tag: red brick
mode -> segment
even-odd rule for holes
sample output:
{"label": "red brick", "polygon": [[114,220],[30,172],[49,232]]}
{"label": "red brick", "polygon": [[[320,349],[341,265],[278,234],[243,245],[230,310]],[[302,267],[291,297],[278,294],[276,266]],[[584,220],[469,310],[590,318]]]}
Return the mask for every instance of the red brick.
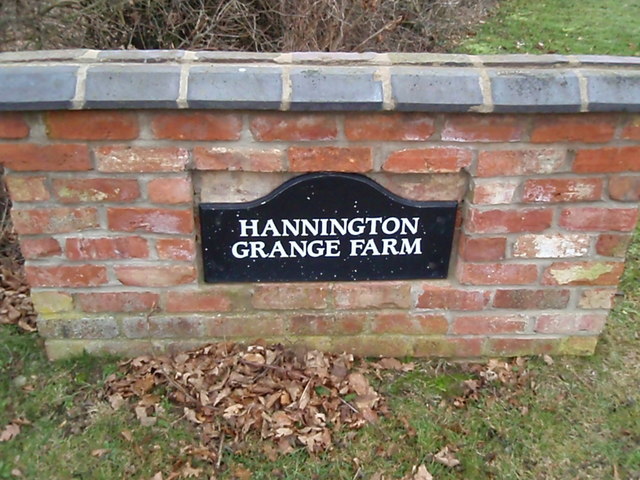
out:
{"label": "red brick", "polygon": [[604,288],[600,289],[584,289],[578,303],[578,307],[582,309],[604,309],[608,310],[612,308],[617,291],[615,288]]}
{"label": "red brick", "polygon": [[443,128],[441,139],[446,141],[483,142],[509,142],[521,140],[524,130],[521,118],[504,115],[483,115],[465,114],[463,115],[453,115],[448,117]]}
{"label": "red brick", "polygon": [[294,141],[317,140],[328,140],[337,138],[337,124],[335,115],[319,114],[305,114],[274,112],[254,116],[251,120],[250,125],[250,129],[255,140],[262,141]]}
{"label": "red brick", "polygon": [[419,141],[428,140],[435,131],[434,120],[431,115],[420,113],[353,113],[347,115],[345,119],[345,136],[350,140],[409,141]]}
{"label": "red brick", "polygon": [[603,330],[606,320],[608,314],[558,314],[540,315],[537,320],[534,329],[536,333],[553,334],[599,333]]}
{"label": "red brick", "polygon": [[524,185],[523,202],[567,202],[590,201],[600,200],[602,196],[603,186],[603,179],[581,178],[579,179],[531,179],[526,181]]}
{"label": "red brick", "polygon": [[624,268],[624,262],[556,262],[545,269],[542,281],[542,285],[591,285],[596,286],[617,285]]}
{"label": "red brick", "polygon": [[52,190],[61,203],[100,202],[125,202],[136,200],[140,195],[138,184],[136,180],[124,179],[91,178],[91,179],[81,178],[83,179],[54,179],[52,183]]}
{"label": "red brick", "polygon": [[490,180],[486,181],[478,180],[474,182],[472,193],[472,202],[476,204],[489,204],[493,205],[502,204],[509,204],[513,202],[520,183],[520,179],[498,179],[496,180]]}
{"label": "red brick", "polygon": [[488,305],[490,298],[490,292],[485,290],[465,290],[447,287],[434,286],[430,284],[423,284],[422,291],[417,301],[417,308],[455,310],[482,310]]}
{"label": "red brick", "polygon": [[570,297],[570,291],[559,289],[516,289],[502,290],[500,289],[495,292],[493,303],[494,308],[501,308],[525,310],[559,309],[567,307]]}
{"label": "red brick", "polygon": [[458,268],[458,278],[461,284],[480,285],[523,285],[535,283],[538,276],[537,266],[528,264],[507,264],[503,263],[493,264],[467,264],[461,263]]}
{"label": "red brick", "polygon": [[473,262],[490,261],[500,260],[505,258],[506,242],[506,237],[472,237],[465,235],[460,235],[459,254],[462,259]]}
{"label": "red brick", "polygon": [[409,149],[398,151],[391,153],[383,165],[383,170],[391,172],[408,173],[456,173],[465,168],[470,167],[472,160],[472,154],[470,150],[453,147],[432,147],[434,148],[414,149]]}
{"label": "red brick", "polygon": [[96,293],[79,293],[75,295],[75,301],[81,310],[88,313],[112,312],[116,313],[123,312],[129,313],[134,312],[150,312],[154,310],[159,303],[159,295],[151,292],[100,292]]}
{"label": "red brick", "polygon": [[48,137],[53,139],[90,140],[128,140],[137,138],[139,133],[137,115],[132,112],[89,110],[82,111],[57,111],[47,112],[45,116],[45,122]]}
{"label": "red brick", "polygon": [[629,121],[624,127],[621,133],[621,138],[631,140],[640,140],[640,115],[632,116]]}
{"label": "red brick", "polygon": [[560,226],[569,230],[586,231],[631,231],[635,228],[638,218],[638,208],[632,208],[622,209],[608,208],[586,207],[576,207],[563,209],[560,218]]}
{"label": "red brick", "polygon": [[147,240],[141,237],[117,237],[113,238],[70,238],[66,239],[66,255],[71,260],[99,260],[116,259],[139,258],[147,258],[149,253]]}
{"label": "red brick", "polygon": [[50,195],[46,185],[46,177],[40,176],[26,176],[6,175],[5,178],[6,184],[9,191],[10,197],[13,202],[39,202],[49,200]]}
{"label": "red brick", "polygon": [[485,355],[510,356],[508,357],[531,355],[554,354],[558,352],[561,348],[561,339],[529,338],[489,338],[485,348]]}
{"label": "red brick", "polygon": [[567,171],[566,156],[566,151],[559,149],[550,149],[510,150],[480,151],[478,157],[477,176],[482,177],[492,177],[515,176],[535,174],[548,174]]}
{"label": "red brick", "polygon": [[[629,201],[636,202],[640,201],[640,176],[622,176],[618,177],[612,177],[609,181],[609,195],[611,199],[618,201]],[[640,162],[640,157],[637,161]]]}
{"label": "red brick", "polygon": [[191,261],[195,259],[195,242],[191,239],[158,239],[156,242],[156,247],[159,259],[185,261]]}
{"label": "red brick", "polygon": [[99,222],[97,216],[97,210],[94,208],[53,208],[49,209],[15,210],[11,213],[14,226],[17,232],[22,235],[48,233],[48,234],[73,232],[95,228],[99,227]]}
{"label": "red brick", "polygon": [[530,232],[540,232],[545,230],[551,226],[553,215],[553,210],[547,209],[485,210],[469,209],[468,218],[466,225],[467,232],[472,233],[507,233]]}
{"label": "red brick", "polygon": [[528,322],[526,316],[520,315],[497,316],[495,315],[474,315],[470,316],[457,316],[454,320],[452,326],[452,334],[459,335],[482,335],[522,333],[526,330]]}
{"label": "red brick", "polygon": [[21,143],[17,144],[0,144],[0,158],[4,167],[17,171],[82,171],[91,170],[92,166],[89,155],[89,151],[87,145],[74,144],[38,145],[34,144]]}
{"label": "red brick", "polygon": [[591,241],[589,235],[579,234],[547,234],[543,235],[523,235],[517,238],[513,247],[513,256],[517,258],[554,258],[581,257],[588,254]]}
{"label": "red brick", "polygon": [[368,283],[359,283],[337,284],[333,285],[333,290],[335,306],[340,309],[393,308],[409,308],[411,305],[411,285],[405,282],[372,282]]}
{"label": "red brick", "polygon": [[189,157],[187,149],[172,147],[141,147],[119,146],[104,146],[96,148],[97,170],[103,172],[115,173],[120,172],[134,173],[157,172],[163,171],[168,172],[182,171],[186,170]]}
{"label": "red brick", "polygon": [[433,357],[456,358],[473,358],[482,356],[482,349],[484,340],[481,338],[467,338],[445,337],[434,337],[417,341],[414,348],[414,356],[419,357]]}
{"label": "red brick", "polygon": [[159,139],[212,141],[229,140],[236,140],[240,138],[242,127],[242,116],[237,114],[218,112],[204,112],[191,111],[187,112],[165,112],[153,114],[151,128],[154,136]]}
{"label": "red brick", "polygon": [[25,270],[28,283],[33,287],[77,287],[96,286],[104,284],[108,282],[106,268],[103,266],[87,265],[57,266],[40,266],[26,265]]}
{"label": "red brick", "polygon": [[256,286],[252,299],[253,307],[257,309],[276,310],[307,309],[323,309],[327,307],[327,299],[329,290],[328,286],[321,284],[291,285],[293,284],[265,284]]}
{"label": "red brick", "polygon": [[57,240],[51,237],[41,238],[31,238],[25,237],[20,240],[20,250],[23,256],[27,259],[33,259],[58,255],[62,253],[61,247]]}
{"label": "red brick", "polygon": [[535,120],[531,136],[531,143],[577,142],[592,143],[601,143],[610,141],[614,136],[616,125],[616,121],[615,117],[609,115],[593,114],[574,114],[557,116],[547,115],[539,117]]}
{"label": "red brick", "polygon": [[120,266],[115,266],[116,277],[122,284],[130,286],[157,287],[162,287],[193,283],[196,279],[196,274],[195,267],[188,265],[174,265],[172,266],[134,266],[130,267]]}
{"label": "red brick", "polygon": [[259,150],[233,149],[222,147],[217,148],[195,147],[194,152],[195,169],[200,170],[252,171],[255,172],[274,172],[283,171],[283,152],[280,150]]}
{"label": "red brick", "polygon": [[235,316],[208,318],[205,327],[205,332],[208,337],[226,338],[231,337],[254,337],[263,338],[271,336],[281,336],[286,333],[284,321],[284,317],[271,315],[266,316],[258,315],[247,316],[246,314],[241,316]]}
{"label": "red brick", "polygon": [[147,208],[108,208],[107,213],[109,229],[116,231],[134,232],[139,231],[157,233],[191,233],[194,227],[193,212],[190,210],[178,210]]}
{"label": "red brick", "polygon": [[294,335],[353,335],[362,333],[367,322],[367,315],[358,313],[341,313],[337,314],[310,314],[294,315],[289,319],[290,325],[290,332]]}
{"label": "red brick", "polygon": [[30,129],[28,125],[24,120],[21,114],[10,112],[2,112],[0,115],[0,138],[7,139],[18,139],[27,137],[30,133]]}
{"label": "red brick", "polygon": [[288,152],[290,171],[296,172],[317,171],[354,172],[365,172],[369,171],[373,168],[371,149],[367,147],[289,147]]}
{"label": "red brick", "polygon": [[576,157],[573,164],[573,171],[580,173],[608,173],[635,172],[640,172],[640,146],[628,146],[626,147],[611,147],[587,150],[580,150],[576,153]]}
{"label": "red brick", "polygon": [[181,312],[227,312],[233,310],[233,303],[232,296],[235,292],[225,287],[208,287],[207,289],[196,291],[172,291],[166,293],[165,300],[165,310],[168,312],[180,313]]}
{"label": "red brick", "polygon": [[149,181],[147,185],[149,200],[154,203],[169,204],[191,203],[193,200],[193,191],[190,178],[186,177],[184,178],[156,178]]}
{"label": "red brick", "polygon": [[627,249],[631,241],[631,235],[625,234],[603,234],[598,236],[598,239],[596,245],[596,251],[598,255],[613,257],[625,258]]}
{"label": "red brick", "polygon": [[372,333],[379,334],[431,335],[443,334],[447,332],[448,328],[447,318],[442,315],[426,314],[411,314],[404,312],[396,313],[378,313],[372,321],[371,328]]}

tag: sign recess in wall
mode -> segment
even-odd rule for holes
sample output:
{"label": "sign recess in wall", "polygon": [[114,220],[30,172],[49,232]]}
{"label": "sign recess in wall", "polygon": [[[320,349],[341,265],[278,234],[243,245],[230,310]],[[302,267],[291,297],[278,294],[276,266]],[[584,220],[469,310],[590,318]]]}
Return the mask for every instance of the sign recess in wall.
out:
{"label": "sign recess in wall", "polygon": [[200,205],[201,240],[205,282],[318,281],[417,279],[446,278],[451,250],[457,202],[417,202],[398,197],[365,176],[353,174],[318,173],[299,176],[285,183],[263,198],[247,203],[204,203]]}

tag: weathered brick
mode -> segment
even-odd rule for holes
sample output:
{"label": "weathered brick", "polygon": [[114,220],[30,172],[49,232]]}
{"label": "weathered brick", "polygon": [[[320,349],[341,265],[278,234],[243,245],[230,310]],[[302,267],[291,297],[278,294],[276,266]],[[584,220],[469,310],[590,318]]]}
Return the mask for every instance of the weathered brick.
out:
{"label": "weathered brick", "polygon": [[490,298],[490,292],[487,290],[465,290],[448,287],[435,286],[431,284],[427,283],[422,285],[422,292],[417,300],[417,308],[453,310],[482,310],[488,305]]}
{"label": "weathered brick", "polygon": [[272,112],[254,116],[251,120],[250,125],[250,129],[255,140],[262,141],[291,141],[329,140],[337,138],[337,123],[335,115],[321,114],[302,114],[279,112]]}
{"label": "weathered brick", "polygon": [[520,184],[520,179],[493,179],[491,180],[476,180],[473,185],[472,194],[472,202],[476,204],[488,204],[492,205],[503,204],[509,204],[513,202],[515,198],[516,192]]}
{"label": "weathered brick", "polygon": [[14,112],[2,112],[0,115],[0,138],[7,139],[18,139],[27,137],[30,133],[30,129],[20,113]]}
{"label": "weathered brick", "polygon": [[151,124],[151,128],[154,136],[159,139],[215,141],[226,140],[236,140],[240,138],[242,126],[242,117],[235,113],[195,111],[183,112],[174,111],[154,114]]}
{"label": "weathered brick", "polygon": [[452,115],[448,117],[443,128],[441,136],[442,140],[449,141],[476,142],[513,142],[521,140],[524,132],[523,118],[503,115],[483,115],[465,114],[463,115]]}
{"label": "weathered brick", "polygon": [[53,361],[66,358],[70,358],[81,355],[85,352],[86,342],[81,340],[57,339],[47,339],[45,343],[45,350],[48,359]]}
{"label": "weathered brick", "polygon": [[83,178],[81,179],[54,179],[52,183],[52,190],[61,203],[100,202],[128,202],[137,199],[140,195],[138,184],[136,180],[126,179],[102,178]]}
{"label": "weathered brick", "polygon": [[466,193],[466,179],[464,174],[434,174],[430,175],[416,174],[374,174],[370,177],[392,192],[402,197],[420,201],[461,201]]}
{"label": "weathered brick", "polygon": [[417,357],[432,357],[455,358],[473,358],[481,356],[484,342],[482,338],[437,337],[429,338],[427,338],[416,341],[413,354]]}
{"label": "weathered brick", "polygon": [[593,355],[598,341],[598,336],[590,336],[580,335],[582,336],[569,337],[565,337],[557,349],[557,353],[561,355]]}
{"label": "weathered brick", "polygon": [[286,333],[284,319],[284,317],[279,315],[254,315],[248,316],[245,314],[240,316],[225,316],[225,315],[207,318],[205,326],[205,331],[208,337],[226,338],[231,337],[254,337],[265,338],[265,337],[282,335]]}
{"label": "weathered brick", "polygon": [[86,110],[82,111],[50,111],[45,114],[45,124],[49,138],[56,139],[79,140],[129,140],[137,138],[139,134],[137,115],[132,112],[93,110]]}
{"label": "weathered brick", "polygon": [[[611,199],[618,201],[627,201],[636,202],[640,201],[640,176],[616,176],[609,179],[609,195]],[[640,157],[637,161],[640,162]]]}
{"label": "weathered brick", "polygon": [[554,258],[581,257],[587,255],[589,251],[590,239],[589,235],[577,234],[547,234],[543,235],[523,235],[518,237],[515,242],[513,248],[513,256],[519,258]]}
{"label": "weathered brick", "polygon": [[525,310],[559,309],[567,307],[570,297],[570,291],[565,289],[512,289],[506,290],[498,289],[495,293],[493,303],[494,308],[501,308]]}
{"label": "weathered brick", "polygon": [[88,147],[80,144],[66,144],[40,145],[24,143],[0,144],[0,158],[4,167],[17,171],[85,171],[92,169]]}
{"label": "weathered brick", "polygon": [[73,265],[51,266],[40,266],[26,265],[25,270],[28,283],[33,287],[74,287],[97,286],[107,283],[107,278],[106,267],[93,265]]}
{"label": "weathered brick", "polygon": [[421,113],[358,113],[347,115],[345,119],[345,134],[347,139],[356,141],[363,140],[396,141],[422,141],[427,140],[433,135],[435,128],[433,116]]}
{"label": "weathered brick", "polygon": [[471,150],[453,147],[432,147],[434,148],[412,149],[408,149],[392,152],[384,163],[382,168],[384,171],[404,173],[455,173],[470,166],[472,161],[472,155]]}
{"label": "weathered brick", "polygon": [[239,301],[242,301],[243,291],[238,288],[214,286],[210,286],[205,289],[194,291],[171,291],[166,293],[165,298],[165,310],[168,312],[227,312],[235,309],[240,306]]}
{"label": "weathered brick", "polygon": [[477,173],[478,177],[492,177],[515,176],[535,174],[549,174],[559,172],[563,172],[567,170],[566,151],[561,149],[549,148],[547,149],[510,150],[480,151],[478,157]]}
{"label": "weathered brick", "polygon": [[501,316],[493,315],[459,315],[454,318],[452,326],[451,333],[457,335],[486,335],[524,333],[527,327],[528,321],[526,316],[513,314],[515,315],[505,315]]}
{"label": "weathered brick", "polygon": [[558,116],[547,115],[536,118],[531,135],[531,142],[535,143],[572,142],[601,143],[610,141],[613,137],[616,127],[616,121],[615,117],[609,115],[593,114],[571,114]]}
{"label": "weathered brick", "polygon": [[190,177],[182,177],[180,178],[156,178],[149,181],[147,185],[149,200],[154,203],[167,204],[191,203],[193,200],[193,190]]}
{"label": "weathered brick", "polygon": [[115,266],[116,277],[123,285],[149,287],[162,287],[193,283],[196,279],[196,272],[195,267],[188,265],[174,265],[170,266],[133,266],[129,267],[123,266]]}
{"label": "weathered brick", "polygon": [[205,319],[193,316],[184,317],[174,316],[161,316],[155,315],[148,318],[149,337],[154,338],[203,338],[205,330]]}
{"label": "weathered brick", "polygon": [[336,284],[332,287],[336,307],[340,309],[394,308],[409,308],[411,305],[411,287],[408,283],[402,282],[378,282],[360,283]]}
{"label": "weathered brick", "polygon": [[55,291],[33,291],[30,295],[34,306],[39,315],[45,315],[55,313],[69,312],[73,310],[74,304],[72,296],[68,293]]}
{"label": "weathered brick", "polygon": [[411,337],[401,336],[379,335],[356,335],[352,336],[337,336],[332,338],[328,350],[335,353],[342,353],[344,352],[362,356],[370,357],[391,356],[399,357],[412,355],[415,341]]}
{"label": "weathered brick", "polygon": [[102,172],[121,172],[134,173],[157,172],[163,171],[168,172],[182,171],[186,170],[189,157],[187,149],[172,147],[141,147],[119,146],[104,146],[96,148],[97,169]]}
{"label": "weathered brick", "polygon": [[17,232],[22,235],[48,233],[48,234],[73,232],[95,228],[99,226],[96,208],[55,208],[47,209],[15,210],[11,213],[14,226]]}
{"label": "weathered brick", "polygon": [[625,258],[627,249],[631,241],[631,234],[603,234],[598,236],[596,247],[596,251],[598,255],[613,257]]}
{"label": "weathered brick", "polygon": [[590,207],[563,208],[560,217],[560,226],[568,230],[581,231],[632,231],[635,227],[638,220],[638,208],[629,208],[625,209]]}
{"label": "weathered brick", "polygon": [[159,295],[151,292],[97,292],[95,293],[78,293],[74,295],[75,301],[79,309],[85,312],[90,313],[112,312],[116,313],[121,312],[125,313],[138,312],[151,312],[159,305]]}
{"label": "weathered brick", "polygon": [[551,226],[553,215],[553,210],[549,209],[521,209],[502,210],[498,209],[490,210],[486,210],[470,209],[468,213],[468,219],[466,223],[466,230],[470,233],[508,233],[531,232],[540,232],[545,230]]}
{"label": "weathered brick", "polygon": [[179,210],[148,208],[107,208],[107,214],[109,229],[116,231],[134,232],[138,231],[158,233],[192,233],[194,226],[193,212],[190,210]]}
{"label": "weathered brick", "polygon": [[67,257],[71,260],[100,260],[115,259],[138,258],[147,258],[149,253],[147,240],[141,237],[132,237],[86,238],[67,238],[65,248]]}
{"label": "weathered brick", "polygon": [[61,247],[57,240],[51,237],[41,238],[31,238],[25,237],[20,240],[20,249],[23,256],[27,259],[33,259],[58,255],[62,253]]}
{"label": "weathered brick", "polygon": [[46,185],[46,177],[40,176],[26,176],[6,175],[5,180],[12,202],[39,202],[49,200],[50,195]]}
{"label": "weathered brick", "polygon": [[465,235],[460,235],[459,254],[462,259],[472,262],[491,261],[500,260],[505,258],[506,244],[506,237],[473,237]]}
{"label": "weathered brick", "polygon": [[172,238],[168,239],[158,239],[156,242],[156,248],[159,259],[185,261],[191,261],[195,259],[195,242],[191,239],[175,239]]}
{"label": "weathered brick", "polygon": [[578,179],[531,179],[526,181],[524,185],[523,202],[565,202],[594,201],[598,200],[602,197],[603,185],[603,179],[583,178]]}
{"label": "weathered brick", "polygon": [[264,172],[278,172],[283,170],[283,152],[280,150],[259,150],[233,149],[222,147],[213,148],[201,147],[194,147],[194,156],[195,168],[198,170],[216,170],[239,171]]}
{"label": "weathered brick", "polygon": [[535,332],[549,334],[566,334],[589,333],[600,333],[605,325],[607,314],[545,314],[538,317],[534,328]]}
{"label": "weathered brick", "polygon": [[446,333],[448,329],[448,322],[445,316],[440,314],[416,314],[405,312],[386,312],[375,315],[371,323],[371,333],[382,334],[424,335],[437,335]]}
{"label": "weathered brick", "polygon": [[355,335],[363,332],[368,319],[366,314],[356,313],[339,313],[337,314],[312,314],[292,315],[289,320],[291,334],[298,335]]}
{"label": "weathered brick", "polygon": [[562,343],[562,339],[556,338],[489,338],[485,346],[484,354],[489,356],[493,355],[509,357],[519,356],[550,354],[554,354],[558,353]]}
{"label": "weathered brick", "polygon": [[543,285],[617,285],[624,268],[624,262],[556,262],[545,269],[542,281]]}
{"label": "weathered brick", "polygon": [[524,264],[507,264],[503,263],[493,264],[472,264],[460,263],[458,269],[458,278],[461,284],[480,285],[523,285],[535,283],[538,276],[538,270],[536,265]]}
{"label": "weathered brick", "polygon": [[581,295],[577,306],[582,309],[606,309],[608,310],[612,308],[617,289],[585,289]]}
{"label": "weathered brick", "polygon": [[636,115],[632,117],[624,127],[621,133],[621,138],[629,140],[640,140],[640,115]]}
{"label": "weathered brick", "polygon": [[256,285],[252,300],[253,307],[257,309],[276,310],[305,309],[323,309],[327,307],[327,300],[329,289],[327,285],[323,284],[308,284],[304,285],[284,284],[263,284],[265,285]]}
{"label": "weathered brick", "polygon": [[58,318],[41,318],[38,323],[39,333],[46,338],[98,339],[107,339],[117,337],[119,333],[118,325],[115,318],[109,316],[103,317],[78,317],[67,314]]}
{"label": "weathered brick", "polygon": [[640,172],[640,146],[628,146],[624,147],[609,147],[597,149],[581,150],[577,151],[573,166],[573,171],[579,173],[610,173],[633,172]]}
{"label": "weathered brick", "polygon": [[318,171],[353,172],[364,172],[371,171],[373,166],[371,150],[369,147],[321,147],[289,147],[288,151],[289,165],[289,170],[295,172]]}

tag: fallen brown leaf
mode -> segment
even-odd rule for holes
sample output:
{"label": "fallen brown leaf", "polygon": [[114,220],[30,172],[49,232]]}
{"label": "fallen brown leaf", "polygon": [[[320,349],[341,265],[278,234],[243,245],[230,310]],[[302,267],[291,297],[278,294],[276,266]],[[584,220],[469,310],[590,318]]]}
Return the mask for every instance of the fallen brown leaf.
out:
{"label": "fallen brown leaf", "polygon": [[0,442],[5,442],[13,439],[19,434],[21,430],[18,424],[12,422],[5,426],[5,427],[0,433]]}
{"label": "fallen brown leaf", "polygon": [[95,457],[100,458],[110,451],[107,449],[95,449],[90,452],[91,456]]}
{"label": "fallen brown leaf", "polygon": [[450,468],[454,468],[460,464],[460,461],[454,457],[448,446],[445,446],[444,448],[434,455],[434,460],[439,463]]}

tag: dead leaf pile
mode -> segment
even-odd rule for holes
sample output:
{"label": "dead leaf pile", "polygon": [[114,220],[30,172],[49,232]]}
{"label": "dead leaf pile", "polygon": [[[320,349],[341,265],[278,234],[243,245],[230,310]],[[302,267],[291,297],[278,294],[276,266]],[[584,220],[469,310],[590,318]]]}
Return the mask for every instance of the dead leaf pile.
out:
{"label": "dead leaf pile", "polygon": [[29,296],[29,288],[24,279],[20,274],[12,272],[8,267],[0,267],[0,324],[14,324],[26,331],[32,332],[37,330],[36,323],[36,313],[32,302]]}
{"label": "dead leaf pile", "polygon": [[275,443],[274,453],[286,454],[303,445],[311,454],[332,448],[332,434],[344,428],[355,429],[377,420],[379,415],[387,413],[387,407],[381,396],[373,389],[362,372],[354,368],[354,357],[348,354],[334,355],[316,351],[298,351],[275,345],[256,344],[248,347],[231,343],[210,344],[198,350],[169,357],[139,357],[121,365],[121,376],[113,375],[107,379],[106,396],[113,407],[118,408],[127,399],[135,399],[134,411],[142,424],[151,426],[156,421],[161,399],[157,386],[165,389],[171,401],[183,407],[185,418],[201,427],[204,444],[214,452],[221,450],[223,443],[238,444],[250,431]]}

